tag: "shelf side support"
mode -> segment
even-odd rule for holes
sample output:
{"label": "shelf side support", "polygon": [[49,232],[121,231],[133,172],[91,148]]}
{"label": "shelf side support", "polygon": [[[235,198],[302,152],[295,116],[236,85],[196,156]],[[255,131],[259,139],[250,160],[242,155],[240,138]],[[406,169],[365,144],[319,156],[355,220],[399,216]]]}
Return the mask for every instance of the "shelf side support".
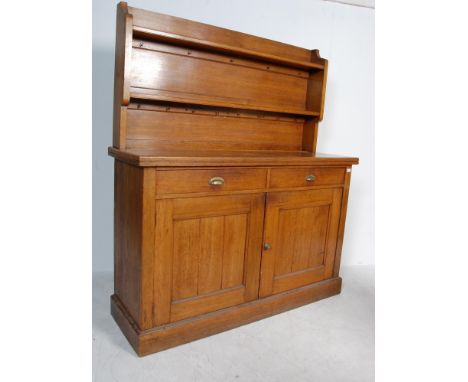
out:
{"label": "shelf side support", "polygon": [[130,76],[131,70],[130,65],[131,61],[132,47],[133,16],[128,12],[128,8],[126,2],[120,2],[117,7],[116,38],[115,64],[114,75],[113,136],[113,146],[122,149],[126,148],[126,126],[127,122],[126,114],[126,110],[130,100]]}

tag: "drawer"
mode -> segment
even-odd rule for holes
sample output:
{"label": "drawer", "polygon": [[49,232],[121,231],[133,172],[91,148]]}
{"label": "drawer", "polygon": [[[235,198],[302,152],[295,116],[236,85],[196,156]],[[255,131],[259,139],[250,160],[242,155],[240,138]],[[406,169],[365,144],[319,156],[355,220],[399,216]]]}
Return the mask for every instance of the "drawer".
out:
{"label": "drawer", "polygon": [[266,188],[266,181],[267,169],[222,168],[218,169],[180,170],[161,170],[157,171],[156,180],[156,194],[177,194],[207,192],[230,191],[255,190]]}
{"label": "drawer", "polygon": [[344,183],[346,168],[318,167],[312,167],[308,168],[280,168],[271,170],[269,188],[286,188],[331,185],[340,185]]}

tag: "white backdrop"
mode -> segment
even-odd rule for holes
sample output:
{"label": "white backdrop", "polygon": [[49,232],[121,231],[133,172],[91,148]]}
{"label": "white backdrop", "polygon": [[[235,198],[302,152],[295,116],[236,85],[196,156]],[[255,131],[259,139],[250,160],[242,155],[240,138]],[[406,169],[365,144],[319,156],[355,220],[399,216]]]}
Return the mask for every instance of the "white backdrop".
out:
{"label": "white backdrop", "polygon": [[[235,0],[129,0],[129,5],[215,25],[312,49],[319,49],[321,56],[329,60],[329,67],[324,119],[320,125],[318,141],[318,151],[328,153],[360,157],[360,165],[354,167],[350,192],[342,260],[343,265],[374,264],[374,10],[319,0]],[[113,265],[113,159],[107,156],[107,147],[112,143],[112,112],[116,0],[93,0],[93,271],[112,271]]]}

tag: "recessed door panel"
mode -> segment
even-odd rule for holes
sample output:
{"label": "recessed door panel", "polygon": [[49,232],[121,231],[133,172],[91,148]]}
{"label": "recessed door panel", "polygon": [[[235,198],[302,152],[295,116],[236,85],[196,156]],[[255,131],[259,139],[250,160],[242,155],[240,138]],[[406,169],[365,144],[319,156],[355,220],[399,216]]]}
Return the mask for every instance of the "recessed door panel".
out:
{"label": "recessed door panel", "polygon": [[260,297],[299,287],[331,277],[336,246],[342,193],[341,189],[321,189],[317,190],[274,193],[268,194],[264,240],[266,244],[262,257],[262,272],[260,290]]}
{"label": "recessed door panel", "polygon": [[[154,313],[156,325],[175,321],[246,302],[258,297],[259,276],[264,208],[264,193],[254,195],[240,195],[158,200],[157,205],[156,230],[160,233],[156,242],[156,256],[165,257],[164,261],[155,263],[166,267],[155,274],[155,295],[163,297],[157,300]],[[157,273],[166,275],[166,280],[158,280]],[[170,289],[166,286],[170,280]]]}

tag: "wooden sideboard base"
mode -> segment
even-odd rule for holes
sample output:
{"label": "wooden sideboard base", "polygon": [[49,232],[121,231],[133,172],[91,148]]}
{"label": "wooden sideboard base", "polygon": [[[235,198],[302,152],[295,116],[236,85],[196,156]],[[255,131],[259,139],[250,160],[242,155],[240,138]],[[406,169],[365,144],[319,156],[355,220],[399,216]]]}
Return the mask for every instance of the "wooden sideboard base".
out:
{"label": "wooden sideboard base", "polygon": [[342,278],[337,277],[299,288],[260,299],[193,318],[187,319],[147,330],[141,331],[116,294],[111,297],[111,313],[120,328],[138,355],[143,356],[211,335],[246,324],[310,303],[341,293]]}

